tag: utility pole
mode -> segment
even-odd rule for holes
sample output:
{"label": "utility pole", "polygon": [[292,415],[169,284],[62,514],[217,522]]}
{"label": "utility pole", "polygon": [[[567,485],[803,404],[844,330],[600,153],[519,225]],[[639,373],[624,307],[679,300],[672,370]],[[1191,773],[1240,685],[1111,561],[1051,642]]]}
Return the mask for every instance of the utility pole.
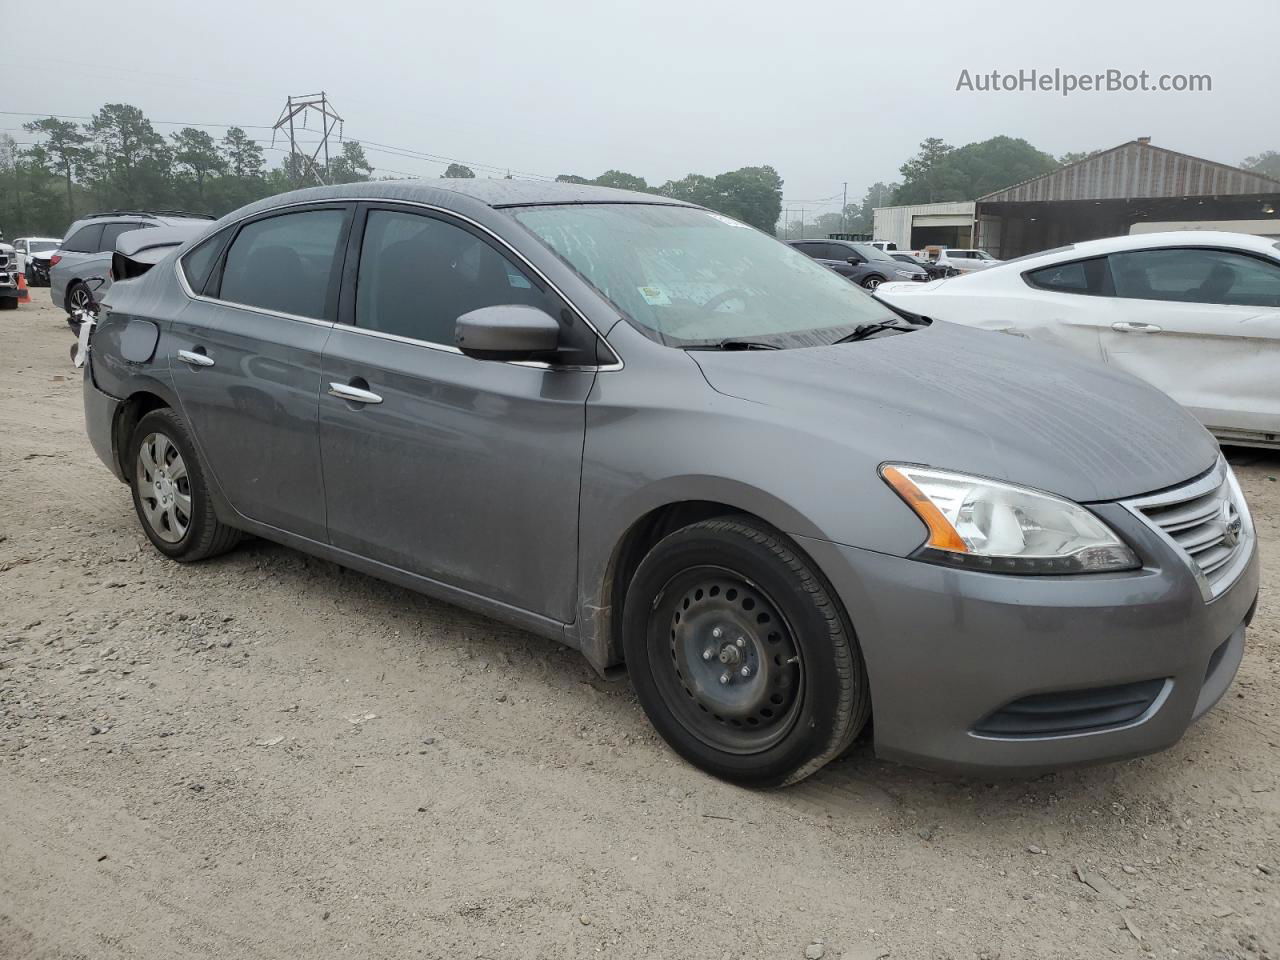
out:
{"label": "utility pole", "polygon": [[841,222],[841,233],[847,233],[847,181],[843,183],[842,199]]}
{"label": "utility pole", "polygon": [[[336,128],[338,141],[342,139],[342,117],[336,112],[324,91],[319,93],[299,96],[288,95],[286,104],[273,128],[272,147],[277,133],[282,132],[287,126],[289,141],[290,173],[299,183],[304,178],[314,178],[317,184],[327,184],[329,180],[330,156],[329,141]],[[314,151],[309,152],[299,144],[296,134],[295,118],[301,116],[301,127],[306,130],[308,116],[311,111],[319,114],[321,138],[318,142]]]}
{"label": "utility pole", "polygon": [[802,205],[800,208],[800,219],[801,239],[805,239],[805,221],[804,219],[805,209]]}

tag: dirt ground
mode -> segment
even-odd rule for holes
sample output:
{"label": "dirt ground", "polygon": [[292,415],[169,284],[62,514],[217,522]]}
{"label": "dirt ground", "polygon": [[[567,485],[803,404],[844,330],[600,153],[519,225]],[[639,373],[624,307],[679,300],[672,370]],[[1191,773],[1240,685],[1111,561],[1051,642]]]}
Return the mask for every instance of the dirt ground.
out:
{"label": "dirt ground", "polygon": [[72,336],[42,289],[31,306],[0,315],[0,958],[491,958],[889,958],[1280,957],[1280,558],[1280,455],[1233,451],[1263,541],[1264,593],[1240,676],[1226,699],[1172,750],[1146,759],[1015,782],[960,781],[876,761],[867,744],[795,789],[752,793],[711,779],[679,760],[653,734],[626,683],[602,683],[572,651],[273,544],[252,540],[224,558],[187,567],[162,559],[139,530],[127,492],[95,458],[83,433],[79,378],[66,359]]}

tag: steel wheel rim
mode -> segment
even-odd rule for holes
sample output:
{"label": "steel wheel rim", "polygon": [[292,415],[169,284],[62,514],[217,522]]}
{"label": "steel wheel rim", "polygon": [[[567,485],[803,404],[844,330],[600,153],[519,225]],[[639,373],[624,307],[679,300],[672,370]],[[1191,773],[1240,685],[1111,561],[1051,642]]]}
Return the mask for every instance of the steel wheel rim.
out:
{"label": "steel wheel rim", "polygon": [[803,701],[804,671],[802,655],[789,623],[764,589],[725,567],[701,566],[682,571],[665,584],[652,611],[650,655],[654,677],[674,717],[691,735],[710,747],[737,755],[764,752],[785,738],[795,725]]}
{"label": "steel wheel rim", "polygon": [[150,433],[141,441],[136,457],[135,486],[145,521],[156,536],[168,543],[179,543],[190,528],[192,512],[192,496],[187,466],[176,445],[164,433]]}

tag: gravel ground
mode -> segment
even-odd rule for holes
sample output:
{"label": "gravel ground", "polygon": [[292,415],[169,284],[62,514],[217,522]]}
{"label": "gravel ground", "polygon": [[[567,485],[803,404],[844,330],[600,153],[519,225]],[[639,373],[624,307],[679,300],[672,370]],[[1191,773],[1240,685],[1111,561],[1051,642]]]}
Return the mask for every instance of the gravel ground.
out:
{"label": "gravel ground", "polygon": [[1280,536],[1280,455],[1234,453],[1263,538],[1264,594],[1240,676],[1228,697],[1172,750],[1141,760],[1001,784],[941,777],[874,760],[866,743],[806,783],[778,792],[748,792],[713,780],[678,760],[652,733],[627,685],[601,682],[576,654],[520,632],[260,540],[194,567],[167,562],[143,538],[126,492],[95,458],[83,434],[79,377],[66,361],[71,335],[41,289],[34,304],[0,317],[0,958],[170,958],[189,957],[531,958],[535,957],[880,958],[1280,957],[1280,726],[1275,544]]}

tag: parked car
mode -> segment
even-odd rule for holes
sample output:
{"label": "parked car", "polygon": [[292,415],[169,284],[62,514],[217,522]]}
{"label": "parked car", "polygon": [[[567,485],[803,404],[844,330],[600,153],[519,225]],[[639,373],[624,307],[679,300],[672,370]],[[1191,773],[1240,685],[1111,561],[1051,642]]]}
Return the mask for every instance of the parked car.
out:
{"label": "parked car", "polygon": [[6,242],[0,236],[0,310],[16,309],[18,305],[18,272],[16,268],[16,253],[14,247]]}
{"label": "parked car", "polygon": [[888,254],[868,243],[828,239],[791,241],[792,246],[850,280],[869,290],[875,290],[881,283],[894,280],[925,281],[931,279],[924,268],[901,263]]}
{"label": "parked car", "polygon": [[936,318],[1054,343],[1142,378],[1169,394],[1225,442],[1280,447],[1280,245],[1272,239],[1236,234],[1193,231],[1138,235],[1085,242],[1029,256],[986,271],[919,289],[909,284],[885,285],[876,293],[889,304]]}
{"label": "parked car", "polygon": [[1259,588],[1256,534],[1240,489],[1210,435],[1171,399],[1138,380],[1050,347],[893,311],[786,245],[728,217],[671,199],[586,185],[477,179],[356,183],[305,190],[257,202],[224,218],[138,278],[115,283],[89,332],[83,387],[87,432],[100,458],[130,488],[141,528],[162,555],[191,562],[230,550],[244,530],[475,610],[578,648],[602,674],[625,665],[646,714],[675,751],[715,775],[758,786],[796,782],[846,750],[871,716],[879,755],[953,770],[1023,772],[1146,753],[1171,745],[1232,683]]}
{"label": "parked car", "polygon": [[892,251],[888,254],[899,262],[913,265],[925,270],[930,279],[938,279],[959,275],[959,271],[952,267],[942,265],[913,253],[900,251]]}
{"label": "parked car", "polygon": [[116,240],[121,234],[135,230],[195,223],[206,224],[211,218],[201,215],[165,211],[151,212],[114,211],[87,215],[77,220],[68,228],[65,240],[50,260],[50,294],[53,303],[64,308],[70,318],[78,311],[91,310],[100,302],[111,282],[109,271]]}
{"label": "parked car", "polygon": [[62,243],[60,238],[20,237],[13,241],[16,258],[15,266],[17,271],[24,274],[29,287],[48,285],[50,258]]}
{"label": "parked car", "polygon": [[936,262],[940,265],[951,268],[962,273],[967,273],[987,269],[1002,262],[993,257],[985,251],[978,249],[965,249],[941,247]]}
{"label": "parked car", "polygon": [[[108,283],[102,289],[107,289],[114,281],[139,277],[175,248],[208,227],[208,221],[192,219],[169,226],[150,229],[126,231],[117,237],[108,272]],[[68,313],[68,323],[77,335],[86,316],[96,316],[100,307],[94,299],[84,306],[75,307]]]}

